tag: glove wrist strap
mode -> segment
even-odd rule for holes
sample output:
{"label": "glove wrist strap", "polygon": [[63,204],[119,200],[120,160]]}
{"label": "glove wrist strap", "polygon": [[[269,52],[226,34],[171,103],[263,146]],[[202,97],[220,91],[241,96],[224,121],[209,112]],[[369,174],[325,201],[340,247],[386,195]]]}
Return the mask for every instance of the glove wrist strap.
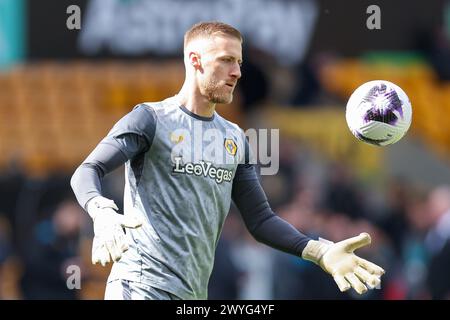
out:
{"label": "glove wrist strap", "polygon": [[302,257],[303,259],[311,261],[317,264],[319,264],[319,262],[322,257],[329,248],[332,242],[328,241],[324,239],[319,239],[319,241],[315,240],[310,240],[307,244],[302,253]]}
{"label": "glove wrist strap", "polygon": [[113,201],[108,199],[101,196],[97,196],[88,201],[87,206],[86,204],[88,214],[89,214],[94,221],[96,217],[97,217],[101,209],[108,208],[116,209],[113,207],[115,206]]}
{"label": "glove wrist strap", "polygon": [[94,221],[97,214],[97,210],[95,209],[98,209],[97,205],[93,202],[96,202],[96,198],[95,197],[88,201],[88,202],[86,206],[87,211],[89,215],[92,219]]}

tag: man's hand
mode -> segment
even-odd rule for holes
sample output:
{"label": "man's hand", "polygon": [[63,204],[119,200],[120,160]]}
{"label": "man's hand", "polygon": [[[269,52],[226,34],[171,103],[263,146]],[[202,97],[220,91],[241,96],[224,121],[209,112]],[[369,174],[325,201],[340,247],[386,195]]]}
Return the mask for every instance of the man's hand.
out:
{"label": "man's hand", "polygon": [[335,243],[321,240],[320,241],[310,240],[301,255],[304,259],[312,261],[320,266],[324,270],[332,275],[341,292],[348,290],[352,287],[360,294],[367,292],[366,284],[370,288],[374,288],[380,284],[380,278],[385,272],[382,268],[373,263],[354,255],[353,251],[371,243],[370,235],[366,233],[362,233],[358,236]]}
{"label": "man's hand", "polygon": [[87,205],[87,211],[92,218],[94,223],[94,235],[92,250],[92,263],[95,264],[99,263],[103,266],[112,261],[118,261],[121,257],[123,252],[128,251],[128,246],[123,229],[121,228],[136,228],[142,225],[142,221],[137,216],[126,216],[117,213],[118,208],[114,202],[115,201],[99,196],[97,196],[89,201]]}

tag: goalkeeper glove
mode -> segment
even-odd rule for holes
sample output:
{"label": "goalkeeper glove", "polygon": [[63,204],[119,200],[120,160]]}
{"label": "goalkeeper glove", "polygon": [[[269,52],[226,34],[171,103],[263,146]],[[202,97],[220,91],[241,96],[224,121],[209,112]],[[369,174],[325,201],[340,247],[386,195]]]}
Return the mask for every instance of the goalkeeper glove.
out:
{"label": "goalkeeper glove", "polygon": [[360,294],[364,294],[367,290],[366,284],[370,288],[374,288],[380,284],[380,277],[385,271],[380,267],[373,263],[354,255],[353,251],[371,243],[370,235],[366,233],[361,233],[360,235],[335,243],[321,239],[319,241],[313,240],[309,241],[302,253],[302,258],[313,262],[319,265],[323,270],[332,275],[342,293],[352,287]]}
{"label": "goalkeeper glove", "polygon": [[95,264],[99,263],[103,266],[112,261],[118,261],[121,257],[123,252],[128,251],[128,245],[123,228],[136,228],[142,225],[142,220],[135,216],[122,215],[117,213],[118,208],[113,200],[108,199],[101,196],[97,196],[90,200],[87,205],[87,211],[93,220],[94,228],[94,236],[92,248],[92,263]]}

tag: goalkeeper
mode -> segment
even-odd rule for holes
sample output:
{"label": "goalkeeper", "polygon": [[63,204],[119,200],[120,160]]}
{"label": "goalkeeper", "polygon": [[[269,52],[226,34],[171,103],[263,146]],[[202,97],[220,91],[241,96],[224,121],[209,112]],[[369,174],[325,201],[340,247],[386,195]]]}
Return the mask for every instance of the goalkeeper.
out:
{"label": "goalkeeper", "polygon": [[[71,184],[78,201],[93,219],[94,231],[92,262],[104,265],[114,262],[106,287],[105,299],[206,299],[208,281],[213,267],[214,253],[232,199],[240,212],[247,228],[254,238],[267,245],[314,262],[332,276],[341,292],[352,288],[361,294],[371,287],[377,286],[384,271],[376,265],[355,255],[353,251],[370,243],[370,236],[365,233],[337,243],[311,239],[274,214],[261,187],[254,167],[248,159],[248,145],[243,131],[236,125],[226,120],[215,112],[216,103],[228,104],[232,101],[234,89],[241,75],[242,51],[242,37],[237,29],[219,22],[205,22],[194,25],[185,35],[184,44],[185,82],[177,95],[160,102],[140,104],[116,123],[112,129],[74,173]],[[126,176],[124,196],[124,214],[119,214],[115,202],[102,196],[101,182],[104,176],[125,163]],[[200,146],[205,150],[223,151],[222,158],[204,155],[193,159],[190,147],[191,137],[196,127],[213,131],[220,139],[203,139]]]}

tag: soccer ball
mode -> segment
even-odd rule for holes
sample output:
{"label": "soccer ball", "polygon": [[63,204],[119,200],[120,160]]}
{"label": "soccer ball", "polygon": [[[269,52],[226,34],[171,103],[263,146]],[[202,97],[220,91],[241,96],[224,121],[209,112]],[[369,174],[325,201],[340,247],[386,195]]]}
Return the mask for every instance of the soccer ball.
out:
{"label": "soccer ball", "polygon": [[408,97],[404,91],[398,86],[388,81],[382,80],[375,80],[363,84],[355,90],[349,99],[346,108],[346,120],[349,128],[355,137],[367,143],[379,146],[386,146],[394,143],[400,140],[408,130],[410,126],[412,118],[412,108]]}

